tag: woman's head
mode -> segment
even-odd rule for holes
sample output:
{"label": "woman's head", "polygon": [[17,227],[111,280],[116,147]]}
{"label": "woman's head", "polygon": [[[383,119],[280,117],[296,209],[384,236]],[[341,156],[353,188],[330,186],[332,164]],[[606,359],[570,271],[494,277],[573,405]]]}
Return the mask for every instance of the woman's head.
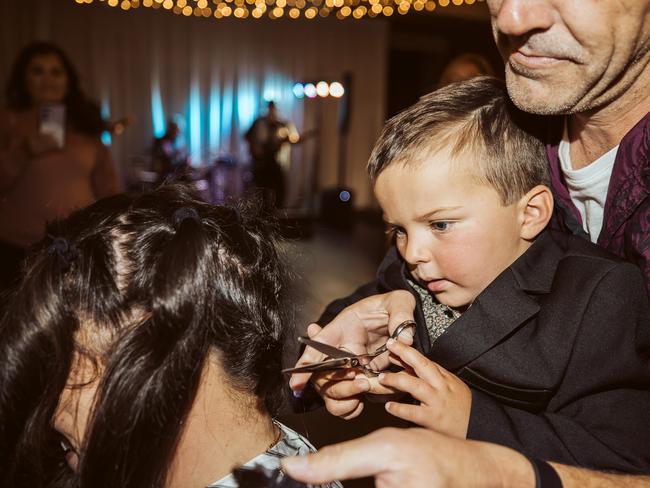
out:
{"label": "woman's head", "polygon": [[95,105],[88,101],[81,88],[79,78],[75,68],[63,50],[56,45],[48,42],[38,41],[26,46],[19,54],[14,63],[6,88],[6,102],[9,109],[18,111],[25,110],[47,104],[65,104],[68,110],[68,115],[73,125],[76,129],[93,135],[103,130],[104,126],[99,111]]}
{"label": "woman's head", "polygon": [[[185,187],[169,186],[148,194],[133,196],[122,195],[102,200],[48,229],[54,237],[30,258],[24,281],[14,297],[0,330],[0,352],[6,359],[0,377],[0,451],[14,453],[11,459],[0,460],[0,467],[19,485],[38,486],[46,479],[60,478],[85,486],[161,487],[207,361],[217,360],[233,390],[258,401],[260,408],[273,414],[279,405],[282,380],[280,371],[285,322],[283,318],[284,270],[265,220],[248,208],[215,207],[200,202]],[[49,426],[53,424],[66,435],[74,428],[83,438],[66,440],[83,451],[76,478],[63,468],[62,437]],[[87,426],[72,425],[76,409],[92,410]]]}

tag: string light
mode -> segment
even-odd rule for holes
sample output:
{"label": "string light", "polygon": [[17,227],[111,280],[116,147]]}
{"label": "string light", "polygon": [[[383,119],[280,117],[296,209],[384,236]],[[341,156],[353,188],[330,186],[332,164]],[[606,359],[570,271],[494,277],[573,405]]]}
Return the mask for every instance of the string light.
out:
{"label": "string light", "polygon": [[336,81],[330,83],[326,81],[322,80],[317,82],[296,82],[293,86],[292,91],[295,97],[299,99],[307,98],[312,99],[319,97],[324,98],[330,97],[339,98],[343,96],[345,92],[343,85],[340,82]]}
{"label": "string light", "polygon": [[[302,18],[310,20],[320,17],[327,17],[331,14],[341,20],[352,19],[357,20],[382,16],[389,17],[395,14],[406,15],[429,15],[439,7],[459,8],[463,6],[470,6],[485,2],[485,0],[71,0],[80,5],[98,3],[126,11],[141,8],[164,9],[177,15],[219,19],[232,16],[238,19],[254,18],[259,19],[265,16],[271,19],[287,18],[294,20]],[[312,96],[323,96],[315,91]],[[308,96],[307,92],[303,91],[303,96]],[[331,92],[328,96],[335,96]]]}

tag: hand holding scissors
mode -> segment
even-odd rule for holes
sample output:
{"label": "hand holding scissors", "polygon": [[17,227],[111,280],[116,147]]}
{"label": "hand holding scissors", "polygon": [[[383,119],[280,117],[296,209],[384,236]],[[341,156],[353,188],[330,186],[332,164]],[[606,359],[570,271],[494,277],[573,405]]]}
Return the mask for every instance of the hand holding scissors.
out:
{"label": "hand holding scissors", "polygon": [[[384,294],[372,296],[359,301],[340,312],[335,319],[322,328],[315,324],[311,324],[308,329],[309,338],[344,351],[347,357],[375,352],[385,344],[391,334],[405,321],[412,320],[415,307],[415,299],[408,291],[398,290]],[[321,366],[310,366],[309,368],[292,372],[290,384],[295,396],[300,396],[302,391],[310,381],[317,393],[323,398],[327,410],[334,415],[348,419],[359,415],[363,408],[364,393],[388,394],[390,390],[380,385],[375,378],[370,378],[360,370],[342,366],[345,361]],[[297,368],[322,362],[330,355],[308,346],[296,364]],[[372,361],[372,370],[380,371],[388,367],[390,363],[387,355],[378,354]],[[399,334],[399,341],[408,344],[412,343],[414,331],[412,327],[408,327]],[[329,357],[333,359],[344,359],[344,357]],[[369,363],[368,356],[362,362]],[[329,366],[338,364],[336,369]]]}
{"label": "hand holding scissors", "polygon": [[[333,371],[344,369],[359,369],[365,374],[369,376],[376,376],[380,374],[381,370],[376,370],[371,366],[371,361],[382,354],[387,353],[387,348],[386,343],[371,353],[355,354],[349,351],[332,346],[318,341],[303,337],[297,339],[304,344],[315,349],[328,357],[325,360],[296,367],[284,369],[282,372],[286,374],[309,372],[311,373]],[[396,340],[403,331],[411,327],[415,327],[416,323],[412,320],[406,320],[399,324],[389,338]]]}

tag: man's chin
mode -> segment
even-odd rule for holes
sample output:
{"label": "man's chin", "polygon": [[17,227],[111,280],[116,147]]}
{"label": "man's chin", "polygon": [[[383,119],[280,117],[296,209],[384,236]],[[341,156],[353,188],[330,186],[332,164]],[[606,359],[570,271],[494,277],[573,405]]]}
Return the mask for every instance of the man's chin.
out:
{"label": "man's chin", "polygon": [[566,95],[574,95],[575,86],[566,88],[563,83],[551,83],[548,77],[531,77],[524,74],[514,72],[511,67],[506,66],[506,81],[508,93],[514,104],[521,110],[530,113],[550,116],[571,113],[575,105],[574,96],[569,97]]}

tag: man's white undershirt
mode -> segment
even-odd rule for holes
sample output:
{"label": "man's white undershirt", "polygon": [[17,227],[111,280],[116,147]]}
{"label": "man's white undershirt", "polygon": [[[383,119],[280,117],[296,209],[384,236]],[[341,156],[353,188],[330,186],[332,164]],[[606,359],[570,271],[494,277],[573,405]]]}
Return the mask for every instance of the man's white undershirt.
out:
{"label": "man's white undershirt", "polygon": [[613,148],[585,167],[574,170],[571,162],[569,141],[565,122],[564,136],[559,146],[558,153],[562,171],[572,200],[579,211],[582,219],[584,230],[589,234],[591,242],[596,242],[602,229],[604,208],[610,179],[617,152],[618,146]]}

